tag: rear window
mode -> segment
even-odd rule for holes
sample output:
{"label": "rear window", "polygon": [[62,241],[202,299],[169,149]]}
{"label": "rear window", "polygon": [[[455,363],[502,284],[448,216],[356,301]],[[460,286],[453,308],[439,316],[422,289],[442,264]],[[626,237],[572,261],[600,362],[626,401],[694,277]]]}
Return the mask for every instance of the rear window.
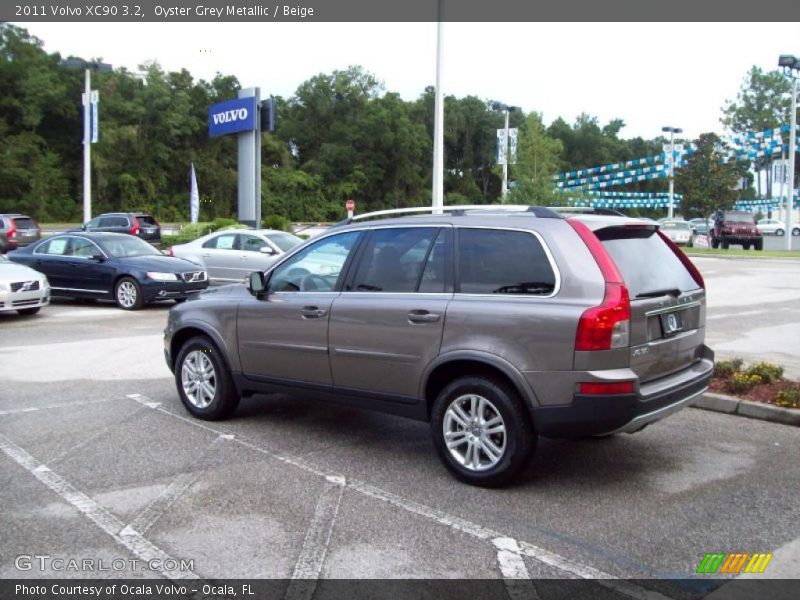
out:
{"label": "rear window", "polygon": [[148,215],[136,215],[137,220],[141,223],[147,225],[154,226],[158,226],[158,224],[152,216]]}
{"label": "rear window", "polygon": [[13,219],[17,229],[37,229],[37,224],[31,218],[27,217],[14,217]]}
{"label": "rear window", "polygon": [[530,233],[519,231],[463,228],[458,232],[458,263],[460,287],[460,293],[476,294],[550,295],[555,291],[556,277],[550,262],[538,238]]}
{"label": "rear window", "polygon": [[129,222],[127,217],[115,217],[101,217],[99,225],[101,227],[129,227]]}
{"label": "rear window", "polygon": [[619,268],[627,286],[632,299],[673,290],[686,291],[698,289],[698,284],[670,248],[653,230],[628,228],[607,228],[595,232]]}

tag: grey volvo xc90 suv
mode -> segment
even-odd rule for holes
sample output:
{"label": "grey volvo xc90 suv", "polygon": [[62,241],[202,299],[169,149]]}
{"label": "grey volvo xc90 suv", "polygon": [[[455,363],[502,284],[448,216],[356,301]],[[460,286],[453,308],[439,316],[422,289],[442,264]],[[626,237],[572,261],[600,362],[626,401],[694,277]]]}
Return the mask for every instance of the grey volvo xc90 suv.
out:
{"label": "grey volvo xc90 suv", "polygon": [[165,356],[185,408],[197,418],[213,420],[231,416],[242,396],[275,391],[291,392],[429,421],[435,446],[443,462],[459,479],[478,485],[497,485],[510,480],[531,457],[538,436],[577,437],[636,431],[681,408],[707,388],[713,366],[713,353],[705,344],[705,291],[702,277],[690,260],[649,221],[599,214],[566,216],[540,207],[461,207],[445,209],[448,213],[373,220],[380,212],[334,227],[289,253],[265,273],[252,273],[248,286],[237,284],[209,290],[171,309],[165,335]]}

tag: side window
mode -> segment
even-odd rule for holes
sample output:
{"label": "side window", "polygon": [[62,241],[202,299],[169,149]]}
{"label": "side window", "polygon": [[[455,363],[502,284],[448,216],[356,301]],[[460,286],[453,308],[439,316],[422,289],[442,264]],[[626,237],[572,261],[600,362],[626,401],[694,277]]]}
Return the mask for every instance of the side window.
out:
{"label": "side window", "polygon": [[259,252],[262,247],[268,246],[267,242],[257,237],[252,235],[240,234],[239,237],[241,248],[244,251]]}
{"label": "side window", "polygon": [[472,294],[504,294],[549,295],[554,291],[556,280],[555,274],[539,239],[530,233],[518,231],[463,228],[458,232],[458,265],[460,292]]}
{"label": "side window", "polygon": [[210,239],[203,244],[203,248],[214,248],[222,250],[233,250],[237,249],[236,239],[238,234],[224,234]]}
{"label": "side window", "polygon": [[42,254],[62,256],[67,253],[69,238],[65,237],[61,237],[57,238],[53,238],[35,250],[35,254]]}
{"label": "side window", "polygon": [[359,265],[352,289],[354,291],[362,291],[406,293],[416,291],[433,242],[439,230],[433,227],[377,229],[372,233]]}
{"label": "side window", "polygon": [[81,238],[72,238],[71,247],[69,253],[73,256],[89,258],[96,254],[102,254],[99,248],[91,241]]}
{"label": "side window", "polygon": [[276,268],[270,279],[269,288],[271,292],[310,291],[331,291],[335,289],[346,261],[353,249],[361,232],[352,231],[336,235],[330,236],[307,247]]}
{"label": "side window", "polygon": [[86,225],[87,228],[94,228],[99,227],[99,222],[100,224],[101,218],[99,217],[95,217],[95,218],[90,220]]}

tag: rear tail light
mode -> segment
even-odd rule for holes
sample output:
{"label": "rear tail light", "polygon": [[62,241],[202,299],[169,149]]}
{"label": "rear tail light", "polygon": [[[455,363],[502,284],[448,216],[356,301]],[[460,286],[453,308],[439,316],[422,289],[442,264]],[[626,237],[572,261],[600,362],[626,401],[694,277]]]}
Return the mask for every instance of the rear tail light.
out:
{"label": "rear tail light", "polygon": [[579,393],[583,394],[594,395],[619,394],[634,393],[634,381],[624,381],[622,382],[583,382],[579,384]]}
{"label": "rear tail light", "polygon": [[605,291],[602,304],[586,310],[581,316],[576,334],[575,351],[596,351],[627,347],[630,339],[629,332],[631,315],[629,293],[619,270],[598,238],[580,221],[569,219],[567,220],[586,245],[599,267],[605,281]]}
{"label": "rear tail light", "polygon": [[678,258],[700,288],[705,289],[704,279],[697,268],[685,253],[678,248],[672,241],[659,230],[658,233],[664,242],[669,246],[672,251]]}
{"label": "rear tail light", "polygon": [[140,231],[140,227],[138,219],[134,216],[132,216],[131,219],[131,226],[130,233],[133,235],[138,235],[139,231]]}
{"label": "rear tail light", "polygon": [[594,351],[625,347],[629,345],[630,312],[630,304],[628,290],[623,284],[606,282],[604,299],[602,305],[585,310],[579,321],[575,344],[575,351]]}
{"label": "rear tail light", "polygon": [[169,247],[167,251],[167,255],[170,256],[174,257],[173,247]]}
{"label": "rear tail light", "polygon": [[14,239],[16,236],[16,227],[15,223],[13,219],[9,219],[10,227],[7,236],[9,240]]}

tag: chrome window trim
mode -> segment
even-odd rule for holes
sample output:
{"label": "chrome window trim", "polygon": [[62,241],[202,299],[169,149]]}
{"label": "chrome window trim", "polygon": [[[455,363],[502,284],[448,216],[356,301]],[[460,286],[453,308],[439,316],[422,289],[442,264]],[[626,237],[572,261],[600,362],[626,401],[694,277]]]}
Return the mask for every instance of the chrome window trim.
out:
{"label": "chrome window trim", "polygon": [[69,288],[55,287],[51,286],[50,290],[68,291],[81,292],[99,294],[108,294],[108,291],[98,290],[92,290],[76,288]]}
{"label": "chrome window trim", "polygon": [[692,308],[697,307],[702,305],[702,301],[697,300],[692,302],[680,303],[667,307],[655,309],[645,312],[646,317],[654,316],[675,311],[680,310],[687,308]]}

